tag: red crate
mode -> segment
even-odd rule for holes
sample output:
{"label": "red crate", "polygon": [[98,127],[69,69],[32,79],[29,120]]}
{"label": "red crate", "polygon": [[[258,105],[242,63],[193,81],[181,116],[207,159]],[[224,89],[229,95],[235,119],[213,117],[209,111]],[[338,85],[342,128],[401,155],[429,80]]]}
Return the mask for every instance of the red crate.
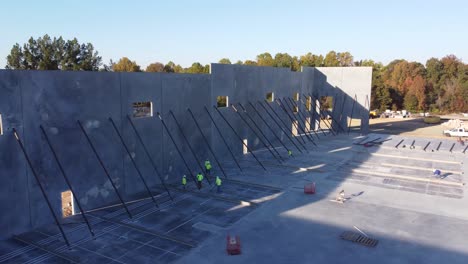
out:
{"label": "red crate", "polygon": [[241,254],[241,244],[239,236],[232,237],[229,235],[227,235],[227,247],[226,245],[227,254],[232,255],[237,255]]}
{"label": "red crate", "polygon": [[304,186],[304,193],[307,194],[315,194],[316,190],[316,184],[314,183],[309,183]]}

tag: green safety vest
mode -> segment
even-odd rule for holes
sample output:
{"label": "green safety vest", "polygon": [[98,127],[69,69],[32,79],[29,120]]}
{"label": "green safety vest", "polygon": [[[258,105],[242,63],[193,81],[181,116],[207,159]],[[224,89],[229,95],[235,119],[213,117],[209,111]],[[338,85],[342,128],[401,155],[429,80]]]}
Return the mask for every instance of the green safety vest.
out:
{"label": "green safety vest", "polygon": [[221,186],[222,181],[221,180],[217,175],[215,183],[217,186]]}
{"label": "green safety vest", "polygon": [[197,180],[201,182],[203,179],[203,175],[201,174],[197,174]]}
{"label": "green safety vest", "polygon": [[288,155],[291,156],[292,155],[292,151],[290,150],[288,150]]}
{"label": "green safety vest", "polygon": [[209,170],[212,168],[210,161],[206,160],[208,161],[205,161],[205,167],[208,171]]}
{"label": "green safety vest", "polygon": [[182,180],[182,184],[185,185],[187,184],[187,180],[186,177],[183,177]]}

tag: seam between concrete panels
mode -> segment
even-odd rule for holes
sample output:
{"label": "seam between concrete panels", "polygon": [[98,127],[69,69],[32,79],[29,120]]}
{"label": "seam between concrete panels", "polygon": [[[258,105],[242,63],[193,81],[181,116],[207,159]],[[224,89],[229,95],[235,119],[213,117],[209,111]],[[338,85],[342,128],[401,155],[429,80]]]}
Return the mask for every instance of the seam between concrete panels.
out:
{"label": "seam between concrete panels", "polygon": [[[168,176],[168,171],[165,166],[166,160],[166,158],[170,155],[166,155],[166,144],[164,128],[161,127],[160,131],[161,135],[161,144],[160,148],[156,149],[156,151],[160,151],[158,157],[159,155],[160,159],[158,163],[160,170],[162,178],[165,180],[166,172]],[[159,110],[162,116],[164,103],[163,92],[164,87],[163,86],[163,82],[164,76],[161,74],[159,74],[159,85],[160,89],[159,98],[160,101]],[[161,121],[156,120],[156,122],[160,122]],[[169,175],[167,180],[168,182],[169,180]]]}
{"label": "seam between concrete panels", "polygon": [[[27,191],[28,210],[29,214],[29,224],[31,228],[33,226],[31,206],[31,199],[32,185],[30,189],[30,182],[29,178],[30,178],[29,168],[23,156],[23,166],[25,169],[24,174],[25,172]],[[22,134],[24,145],[26,145],[26,141],[24,121],[24,113],[23,92],[23,79],[22,79],[20,80],[19,81],[19,85],[20,109],[20,113],[21,117],[20,120],[22,125],[20,130]],[[31,71],[29,75],[30,77],[31,75]]]}
{"label": "seam between concrete panels", "polygon": [[[122,84],[122,73],[118,73],[119,85],[119,89],[120,97],[119,95],[120,102],[119,106],[120,110],[120,133],[124,134],[123,133],[123,103]],[[125,151],[122,151],[122,174],[122,178],[124,193],[127,194],[126,174],[125,161]]]}

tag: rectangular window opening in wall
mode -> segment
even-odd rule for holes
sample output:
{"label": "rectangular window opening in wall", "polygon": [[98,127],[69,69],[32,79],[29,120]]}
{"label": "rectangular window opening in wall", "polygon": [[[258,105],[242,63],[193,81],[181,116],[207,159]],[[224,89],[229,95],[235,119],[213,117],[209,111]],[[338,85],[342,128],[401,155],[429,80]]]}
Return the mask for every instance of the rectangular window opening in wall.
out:
{"label": "rectangular window opening in wall", "polygon": [[[322,113],[322,115],[321,119],[325,119],[329,120],[327,122],[331,124],[332,120],[331,118],[333,110],[333,97],[331,96],[321,96],[318,102],[317,103],[318,107]],[[319,125],[321,126],[319,127],[325,127],[323,126]],[[323,122],[325,121],[321,121],[321,123]]]}
{"label": "rectangular window opening in wall", "polygon": [[229,105],[229,101],[228,96],[217,96],[217,106],[218,108],[227,107]]}
{"label": "rectangular window opening in wall", "polygon": [[333,97],[329,96],[321,96],[320,99],[320,105],[322,110],[325,111],[333,111]]}
{"label": "rectangular window opening in wall", "polygon": [[298,113],[299,111],[299,109],[297,105],[294,105],[293,107],[293,111],[294,113]]}
{"label": "rectangular window opening in wall", "polygon": [[312,105],[311,102],[311,96],[307,96],[306,99],[306,107],[307,111],[311,111],[312,110],[311,105]]}
{"label": "rectangular window opening in wall", "polygon": [[351,131],[357,131],[361,130],[361,127],[362,123],[360,118],[353,117],[353,118],[348,117],[347,119],[347,123]]}
{"label": "rectangular window opening in wall", "polygon": [[297,129],[298,125],[298,121],[293,121],[292,124],[291,128],[291,132],[292,136],[296,136],[298,135],[298,131]]}
{"label": "rectangular window opening in wall", "polygon": [[0,136],[3,135],[3,127],[2,120],[2,116],[0,113]]}
{"label": "rectangular window opening in wall", "polygon": [[293,97],[295,101],[299,101],[299,92],[298,94],[297,92],[293,94]]}
{"label": "rectangular window opening in wall", "polygon": [[248,144],[247,146],[248,142],[247,139],[243,139],[243,154],[248,154],[248,147],[247,149]]}
{"label": "rectangular window opening in wall", "polygon": [[139,118],[152,117],[153,115],[153,106],[152,102],[135,102],[132,104],[133,112],[133,117],[135,118]]}
{"label": "rectangular window opening in wall", "polygon": [[69,190],[68,190],[61,193],[62,209],[62,215],[64,218],[67,217],[74,215],[74,209],[73,196],[71,191]]}
{"label": "rectangular window opening in wall", "polygon": [[274,93],[272,92],[268,92],[266,95],[266,100],[269,102],[273,102],[274,100]]}

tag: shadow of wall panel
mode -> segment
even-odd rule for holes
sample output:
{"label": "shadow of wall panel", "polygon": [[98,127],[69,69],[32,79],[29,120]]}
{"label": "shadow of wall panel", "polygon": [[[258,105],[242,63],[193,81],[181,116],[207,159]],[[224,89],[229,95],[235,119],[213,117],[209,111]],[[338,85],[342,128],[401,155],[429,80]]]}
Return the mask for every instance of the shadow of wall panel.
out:
{"label": "shadow of wall panel", "polygon": [[[294,85],[291,84],[291,71],[286,68],[280,68],[262,67],[263,71],[261,84],[262,90],[261,94],[258,94],[258,97],[251,97],[254,98],[259,98],[267,109],[270,111],[270,109],[265,105],[265,101],[267,93],[272,92],[274,96],[274,99],[277,99],[286,97],[291,96]],[[264,112],[263,108],[258,105],[257,107],[263,115],[262,115],[267,121],[271,128],[275,128],[275,131],[280,138],[285,136],[283,132],[279,131],[276,125],[272,119]],[[262,129],[266,131],[266,135],[271,139],[272,139],[272,143],[276,146],[280,144],[277,140],[272,134],[269,130],[267,126],[263,124]],[[274,101],[268,104],[275,108],[278,114],[282,114],[282,111]],[[282,115],[280,115],[286,123],[290,123],[289,119]],[[269,112],[273,115],[275,114]]]}
{"label": "shadow of wall panel", "polygon": [[26,170],[26,162],[16,141],[11,132],[11,128],[16,128],[20,134],[20,136],[24,136],[21,96],[21,89],[22,71],[0,71],[0,112],[2,119],[3,131],[3,135],[0,135],[0,208],[2,213],[0,213],[0,238],[8,236],[13,233],[19,233],[27,230],[30,226],[30,216],[28,178]]}
{"label": "shadow of wall panel", "polygon": [[[121,122],[120,97],[120,84],[118,75],[110,73],[84,72],[65,72],[53,71],[44,73],[39,71],[29,71],[22,74],[23,122],[25,131],[24,136],[25,146],[29,153],[33,164],[45,186],[52,203],[57,213],[61,215],[61,192],[68,190],[39,128],[42,123],[46,130],[85,210],[110,204],[117,200],[114,190],[99,164],[84,136],[77,125],[77,119],[81,120],[111,176],[120,191],[124,191],[124,181],[122,152],[118,145],[118,140],[107,118],[112,117],[119,127]],[[46,204],[32,175],[28,174],[29,180],[31,216],[33,226],[39,225],[50,222],[51,218]]]}
{"label": "shadow of wall panel", "polygon": [[[303,112],[304,108],[300,101],[305,93],[306,92],[302,82],[302,72],[291,72],[291,80],[292,86],[291,84],[292,89],[291,93],[288,97],[293,100],[288,100],[289,106],[290,106],[289,110],[293,111],[293,105],[297,105],[299,113],[291,113],[291,114],[298,123],[300,125],[301,129],[305,130],[306,129],[305,125],[306,123]],[[297,93],[299,98],[297,101],[295,97]],[[300,129],[299,131],[297,132],[302,133]]]}

